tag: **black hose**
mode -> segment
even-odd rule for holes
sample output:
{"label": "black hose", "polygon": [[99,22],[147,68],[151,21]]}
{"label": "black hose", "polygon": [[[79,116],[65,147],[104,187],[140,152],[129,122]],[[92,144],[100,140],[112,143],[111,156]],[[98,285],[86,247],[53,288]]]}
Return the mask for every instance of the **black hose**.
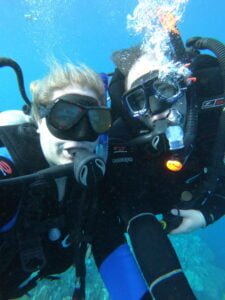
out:
{"label": "black hose", "polygon": [[153,135],[151,131],[150,133],[144,134],[140,136],[130,139],[127,143],[128,146],[135,146],[140,145],[144,143],[150,142],[154,136]]}
{"label": "black hose", "polygon": [[25,102],[28,106],[30,109],[31,105],[31,102],[28,97],[25,90],[24,81],[22,70],[20,66],[13,60],[9,58],[4,57],[0,57],[0,67],[10,67],[15,71],[17,78],[19,90],[21,95]]}
{"label": "black hose", "polygon": [[223,77],[224,90],[225,88],[225,45],[221,42],[216,40],[216,39],[208,38],[194,37],[190,39],[186,42],[187,47],[192,47],[196,49],[205,50],[211,50],[216,56],[219,62]]}
{"label": "black hose", "polygon": [[11,185],[25,183],[31,182],[35,180],[39,179],[39,180],[47,178],[53,178],[53,179],[62,177],[72,173],[73,169],[73,164],[71,163],[63,165],[55,166],[54,166],[41,170],[31,174],[15,177],[7,179],[0,180],[0,186],[7,185]]}

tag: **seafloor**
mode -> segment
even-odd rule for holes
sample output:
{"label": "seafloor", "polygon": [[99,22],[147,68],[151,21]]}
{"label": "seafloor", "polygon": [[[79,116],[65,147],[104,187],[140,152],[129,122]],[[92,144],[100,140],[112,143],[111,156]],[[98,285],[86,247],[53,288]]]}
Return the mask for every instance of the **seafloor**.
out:
{"label": "seafloor", "polygon": [[[213,253],[197,234],[189,234],[189,235],[173,237],[171,240],[177,252],[185,272],[198,300],[214,300],[216,299],[225,300],[225,270],[220,267]],[[36,288],[29,292],[29,294],[19,299],[22,300],[70,300],[73,292],[74,284],[74,269],[70,268],[67,272],[60,274],[60,279],[52,281],[48,280],[43,280],[39,282]],[[86,295],[87,300],[105,300],[109,299],[107,292],[97,271],[91,255],[86,260],[87,271],[86,282],[87,286]]]}

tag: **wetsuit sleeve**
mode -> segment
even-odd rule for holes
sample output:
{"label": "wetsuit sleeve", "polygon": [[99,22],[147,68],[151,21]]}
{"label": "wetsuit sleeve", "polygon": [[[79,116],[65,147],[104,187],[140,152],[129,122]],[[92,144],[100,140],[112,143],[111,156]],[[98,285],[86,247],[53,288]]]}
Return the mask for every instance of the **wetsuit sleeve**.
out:
{"label": "wetsuit sleeve", "polygon": [[[223,125],[224,115],[221,120],[221,110],[217,109],[211,110],[206,110],[199,114],[199,127],[197,139],[197,144],[199,148],[196,153],[198,160],[201,162],[202,170],[208,170],[208,174],[203,175],[203,181],[199,183],[203,185],[203,191],[205,186],[205,191],[209,191],[202,196],[192,208],[200,210],[203,214],[205,218],[207,225],[211,224],[220,218],[225,214],[225,166],[223,165],[224,159],[224,130],[221,130],[221,121]],[[219,158],[214,156],[219,153]],[[216,142],[219,138],[220,143]]]}
{"label": "wetsuit sleeve", "polygon": [[218,179],[217,186],[214,192],[204,199],[199,206],[196,207],[196,209],[199,209],[203,214],[205,218],[207,225],[211,224],[225,215],[225,177],[221,177],[223,178]]}

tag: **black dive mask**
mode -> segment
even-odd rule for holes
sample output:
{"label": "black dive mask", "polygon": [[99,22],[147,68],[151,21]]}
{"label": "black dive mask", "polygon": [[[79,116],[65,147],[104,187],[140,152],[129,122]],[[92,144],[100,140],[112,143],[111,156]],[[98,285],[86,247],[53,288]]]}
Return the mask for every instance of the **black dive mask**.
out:
{"label": "black dive mask", "polygon": [[173,80],[171,76],[169,76],[164,79],[158,78],[158,72],[156,71],[154,72],[148,73],[141,77],[136,80],[132,85],[132,89],[125,93],[122,98],[123,99],[123,103],[127,110],[130,115],[134,117],[142,116],[146,114],[151,115],[158,114],[168,109],[184,95],[184,88],[177,81]]}
{"label": "black dive mask", "polygon": [[170,150],[176,150],[184,147],[184,134],[183,130],[187,111],[186,95],[185,91],[186,87],[184,83],[175,79],[171,75],[163,79],[158,78],[158,71],[148,73],[136,80],[132,85],[132,89],[123,95],[123,99],[122,99],[124,107],[129,116],[128,120],[130,125],[134,122],[134,127],[138,128],[138,132],[134,135],[138,138],[133,140],[146,142],[146,140],[151,140],[151,144],[154,149],[159,149],[159,145],[163,139],[165,140],[163,148],[165,147]]}
{"label": "black dive mask", "polygon": [[42,118],[46,117],[47,126],[51,133],[55,136],[60,139],[66,140],[85,141],[95,141],[100,134],[106,132],[110,128],[111,124],[111,116],[110,109],[104,106],[99,106],[97,100],[93,97],[76,94],[66,94],[56,99],[47,106],[41,106],[39,112],[40,110],[40,117]]}

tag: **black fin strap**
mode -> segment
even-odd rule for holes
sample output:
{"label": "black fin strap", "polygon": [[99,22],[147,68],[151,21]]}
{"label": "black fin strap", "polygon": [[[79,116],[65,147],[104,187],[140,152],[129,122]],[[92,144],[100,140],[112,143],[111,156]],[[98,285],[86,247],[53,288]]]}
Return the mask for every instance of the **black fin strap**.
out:
{"label": "black fin strap", "polygon": [[42,269],[46,264],[46,258],[43,250],[42,243],[40,235],[37,231],[36,235],[32,230],[32,225],[40,223],[42,218],[41,207],[45,198],[46,189],[48,188],[47,182],[40,180],[30,184],[28,196],[24,195],[21,205],[21,213],[19,218],[20,226],[20,230],[18,230],[17,235],[21,263],[24,271],[31,273]]}

